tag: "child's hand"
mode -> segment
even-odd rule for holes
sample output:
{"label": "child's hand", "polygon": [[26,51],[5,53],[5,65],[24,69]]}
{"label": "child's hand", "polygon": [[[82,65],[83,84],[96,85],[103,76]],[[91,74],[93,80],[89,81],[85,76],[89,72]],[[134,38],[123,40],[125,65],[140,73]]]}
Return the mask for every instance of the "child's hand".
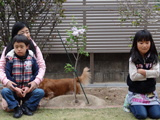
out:
{"label": "child's hand", "polygon": [[23,92],[23,96],[24,98],[26,94],[29,93],[29,87],[24,87],[23,89],[22,87]]}
{"label": "child's hand", "polygon": [[15,91],[15,87],[13,85],[17,86],[17,84],[11,81],[8,81],[6,85],[6,87],[12,90],[13,91]]}
{"label": "child's hand", "polygon": [[146,76],[146,71],[143,69],[137,69],[137,73],[139,73],[145,76]]}
{"label": "child's hand", "polygon": [[36,87],[37,89],[37,83],[33,81],[27,84],[30,86],[29,91],[30,92],[32,92]]}
{"label": "child's hand", "polygon": [[16,86],[15,90],[17,97],[21,97],[22,99],[23,95],[22,92],[23,94],[23,90],[17,87]]}

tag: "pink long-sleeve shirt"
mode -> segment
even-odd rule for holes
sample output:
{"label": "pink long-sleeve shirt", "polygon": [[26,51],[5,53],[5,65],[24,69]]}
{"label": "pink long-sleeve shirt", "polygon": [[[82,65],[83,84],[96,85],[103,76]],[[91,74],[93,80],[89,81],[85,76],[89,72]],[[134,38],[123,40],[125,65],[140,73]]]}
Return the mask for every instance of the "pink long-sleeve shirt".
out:
{"label": "pink long-sleeve shirt", "polygon": [[[46,67],[45,62],[43,58],[43,56],[40,50],[40,49],[32,39],[31,39],[36,49],[37,58],[37,62],[39,67],[39,71],[37,76],[36,77],[34,81],[35,81],[38,86],[39,84],[43,79],[45,73]],[[5,86],[9,80],[10,79],[7,79],[5,72],[6,62],[5,55],[6,47],[5,47],[2,53],[0,60],[0,77],[1,83]]]}

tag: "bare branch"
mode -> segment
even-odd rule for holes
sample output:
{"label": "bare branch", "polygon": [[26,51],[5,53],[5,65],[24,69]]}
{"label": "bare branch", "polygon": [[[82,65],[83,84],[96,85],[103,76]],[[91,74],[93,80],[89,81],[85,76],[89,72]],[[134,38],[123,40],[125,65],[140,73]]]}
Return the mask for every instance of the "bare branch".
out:
{"label": "bare branch", "polygon": [[[34,40],[38,42],[42,45],[41,49],[43,52],[43,47],[45,47],[46,43],[49,42],[53,32],[54,32],[54,28],[64,16],[63,12],[62,3],[66,1],[64,0],[20,0],[1,0],[0,7],[0,27],[1,25],[0,32],[1,40],[5,46],[8,44],[10,36],[10,28],[13,26],[10,26],[10,21],[15,21],[15,22],[19,21],[23,21],[27,23],[30,27],[31,35],[34,39]],[[45,27],[50,27],[50,29],[48,33],[43,36],[39,42],[39,40],[38,36],[43,33],[40,32],[43,31],[47,28]],[[34,32],[34,33],[32,32],[33,30]],[[60,16],[55,16],[58,15]]]}

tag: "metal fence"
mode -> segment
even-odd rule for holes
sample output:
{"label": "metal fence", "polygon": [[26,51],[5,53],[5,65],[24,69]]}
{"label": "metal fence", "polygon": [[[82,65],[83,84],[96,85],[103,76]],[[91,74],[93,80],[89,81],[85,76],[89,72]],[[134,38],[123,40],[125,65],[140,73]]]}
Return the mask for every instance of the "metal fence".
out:
{"label": "metal fence", "polygon": [[[150,33],[154,33],[153,37],[157,47],[160,47],[160,42],[159,40],[160,36],[159,32],[155,33],[155,31],[157,31],[159,27],[159,23],[150,25],[142,24],[143,25],[137,27],[132,25],[131,21],[124,22],[123,26],[118,18],[120,18],[119,11],[120,4],[119,4],[118,0],[67,0],[67,1],[63,6],[65,10],[65,12],[66,18],[54,29],[58,29],[62,37],[67,37],[66,31],[65,30],[70,28],[71,16],[72,18],[73,14],[76,19],[77,17],[77,21],[81,27],[81,25],[86,25],[88,26],[88,30],[86,35],[87,41],[86,50],[90,53],[128,53],[130,49],[129,45],[131,44],[131,38],[129,37],[134,36],[134,35],[137,31],[146,28],[152,32]],[[54,33],[57,37],[49,42],[47,43],[50,48],[46,48],[47,52],[52,53],[65,53],[64,49],[60,40],[57,33]],[[153,0],[148,0],[147,3],[149,5],[156,4],[151,1]]]}
{"label": "metal fence", "polygon": [[[119,19],[117,18],[120,18],[119,9],[121,5],[120,5],[119,1],[124,2],[122,1],[127,1],[125,0],[68,0],[62,5],[65,10],[64,14],[66,15],[66,18],[62,20],[62,23],[55,27],[55,31],[58,29],[62,37],[68,37],[65,30],[70,29],[70,25],[69,24],[73,15],[78,20],[76,20],[79,24],[79,26],[86,25],[88,26],[88,30],[86,34],[87,43],[86,47],[86,51],[90,53],[128,53],[130,49],[129,45],[131,44],[131,40],[130,37],[134,35],[137,31],[144,28],[150,30],[153,35],[153,37],[157,47],[158,49],[160,46],[160,42],[159,40],[160,36],[159,32],[155,32],[159,29],[160,22],[156,22],[156,24],[141,24],[141,26],[135,27],[137,26],[132,26],[132,25],[131,21],[127,21],[123,23],[123,27]],[[65,53],[65,51],[57,33],[52,33],[52,34],[51,38],[50,36],[50,42],[47,42],[47,43],[44,48],[43,52],[52,53]],[[35,36],[37,37],[38,37],[38,41],[36,41],[37,43],[42,40],[44,40],[44,35],[47,34],[51,26],[47,26],[42,30],[40,32],[37,36],[35,35],[35,31],[37,31],[37,25],[39,25],[38,20],[31,32],[31,35],[34,41]],[[147,6],[151,6],[155,4],[155,0],[142,0],[140,1],[145,1],[145,5]],[[13,18],[10,21],[10,30],[14,23],[15,23]],[[138,7],[137,6],[134,1],[133,1],[132,5],[136,7]],[[54,35],[57,36],[56,38],[52,37]],[[158,15],[157,18],[159,17]],[[154,21],[154,16],[153,19]]]}

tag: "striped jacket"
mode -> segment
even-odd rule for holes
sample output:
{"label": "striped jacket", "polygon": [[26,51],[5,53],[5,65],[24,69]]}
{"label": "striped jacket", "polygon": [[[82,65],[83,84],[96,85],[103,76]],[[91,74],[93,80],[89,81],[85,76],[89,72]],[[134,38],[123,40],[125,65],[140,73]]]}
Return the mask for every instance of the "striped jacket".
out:
{"label": "striped jacket", "polygon": [[7,61],[6,65],[6,69],[5,70],[7,78],[12,81],[16,83],[19,88],[27,87],[29,82],[33,81],[36,77],[38,73],[39,69],[39,68],[33,53],[31,50],[27,50],[26,55],[24,56],[19,56],[15,54],[14,49],[10,51],[6,56]]}

